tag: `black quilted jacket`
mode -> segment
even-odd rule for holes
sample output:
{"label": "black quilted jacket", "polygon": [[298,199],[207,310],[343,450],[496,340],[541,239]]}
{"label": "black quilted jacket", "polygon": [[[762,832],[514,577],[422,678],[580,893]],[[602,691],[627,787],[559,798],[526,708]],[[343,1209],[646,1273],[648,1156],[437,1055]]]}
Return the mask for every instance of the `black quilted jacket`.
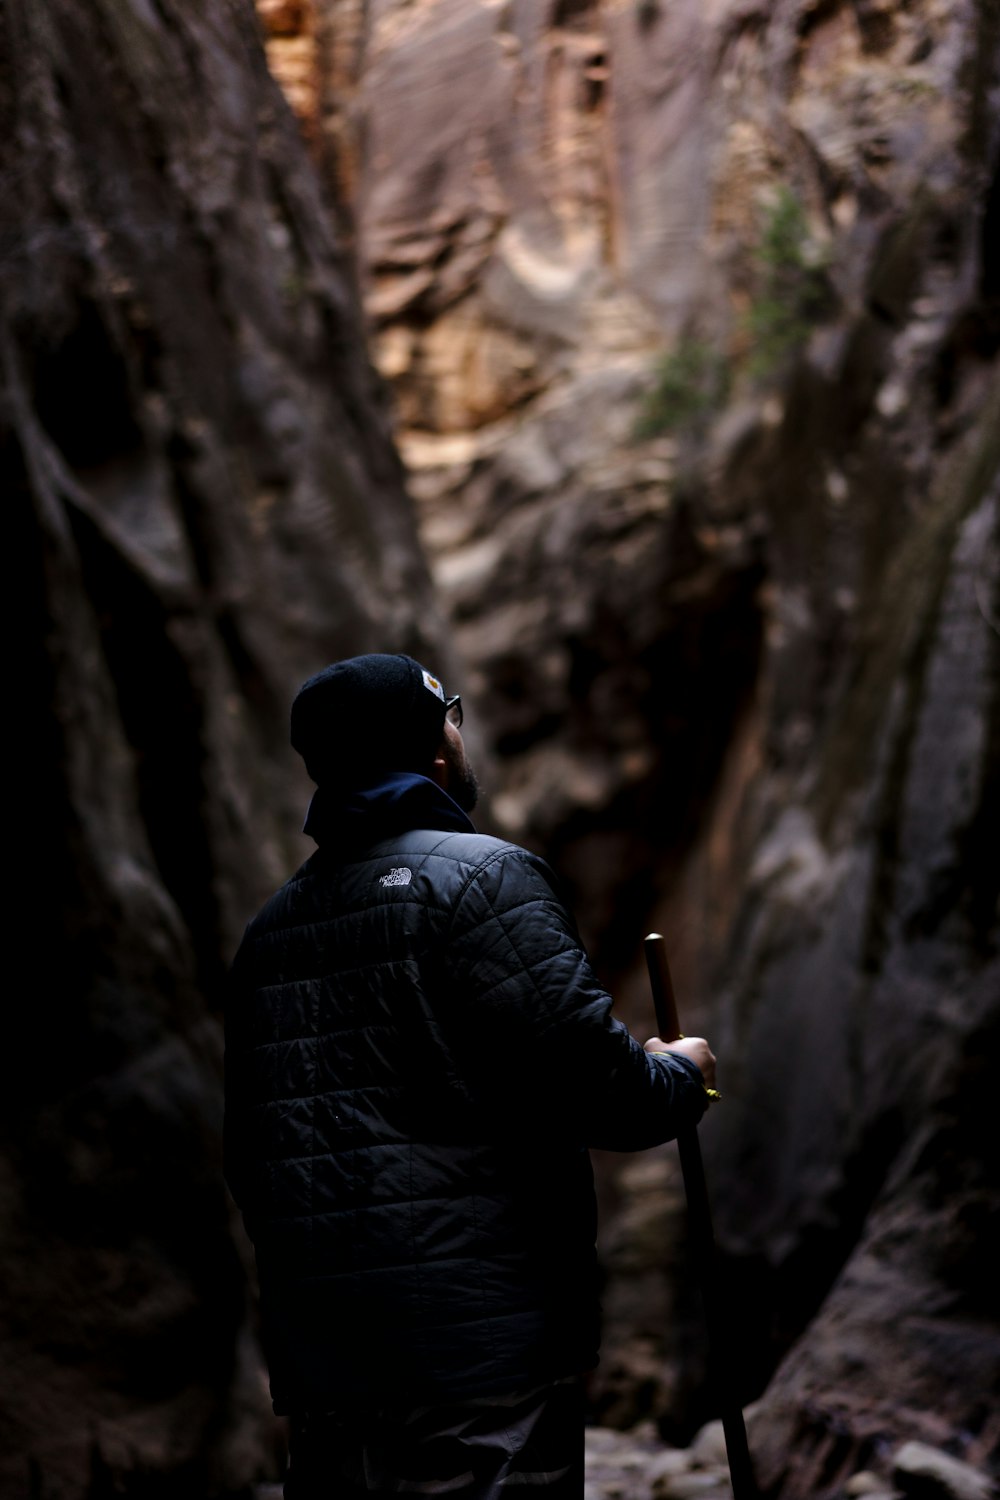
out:
{"label": "black quilted jacket", "polygon": [[[227,1018],[226,1172],[257,1253],[265,1343],[276,1410],[325,1409],[344,1400],[413,1393],[421,1400],[500,1392],[593,1365],[598,1341],[593,1187],[587,1145],[634,1151],[670,1138],[705,1109],[700,1073],[687,1059],[647,1055],[611,1013],[611,999],[595,980],[547,866],[520,848],[472,832],[454,804],[421,778],[422,786],[384,821],[374,846],[327,841],[251,922],[234,964]],[[417,815],[432,827],[386,830]]]}

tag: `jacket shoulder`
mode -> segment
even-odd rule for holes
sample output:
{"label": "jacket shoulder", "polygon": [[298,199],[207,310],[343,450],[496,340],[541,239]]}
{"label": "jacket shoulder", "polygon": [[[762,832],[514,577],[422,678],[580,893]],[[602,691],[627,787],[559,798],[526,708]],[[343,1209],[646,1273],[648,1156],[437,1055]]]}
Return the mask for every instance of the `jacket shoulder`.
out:
{"label": "jacket shoulder", "polygon": [[236,961],[260,938],[281,930],[330,920],[336,914],[374,905],[418,903],[446,917],[465,891],[489,870],[526,873],[529,866],[551,886],[555,878],[541,859],[518,845],[484,834],[418,828],[392,834],[346,861],[326,863],[322,849],[309,859],[264,905],[248,925]]}
{"label": "jacket shoulder", "polygon": [[411,830],[370,851],[370,856],[393,856],[419,859],[427,872],[435,871],[450,889],[464,888],[481,877],[508,871],[512,879],[539,877],[550,887],[559,887],[555,875],[541,857],[518,845],[486,834],[424,830]]}
{"label": "jacket shoulder", "polygon": [[519,846],[492,836],[475,832],[455,832],[435,830],[415,829],[396,835],[377,848],[436,857],[472,868],[478,868],[504,857],[536,858]]}

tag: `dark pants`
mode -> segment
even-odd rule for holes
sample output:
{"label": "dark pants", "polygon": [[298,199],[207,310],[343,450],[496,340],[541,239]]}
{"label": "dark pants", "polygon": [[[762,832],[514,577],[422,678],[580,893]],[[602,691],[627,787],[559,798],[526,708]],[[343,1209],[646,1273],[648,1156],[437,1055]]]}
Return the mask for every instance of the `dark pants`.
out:
{"label": "dark pants", "polygon": [[285,1500],[358,1500],[371,1496],[446,1495],[452,1500],[498,1500],[509,1487],[546,1489],[546,1500],[582,1500],[584,1471],[583,1452],[584,1400],[582,1379],[574,1377],[511,1394],[422,1407],[395,1404],[292,1417],[290,1436],[290,1467],[284,1490]]}

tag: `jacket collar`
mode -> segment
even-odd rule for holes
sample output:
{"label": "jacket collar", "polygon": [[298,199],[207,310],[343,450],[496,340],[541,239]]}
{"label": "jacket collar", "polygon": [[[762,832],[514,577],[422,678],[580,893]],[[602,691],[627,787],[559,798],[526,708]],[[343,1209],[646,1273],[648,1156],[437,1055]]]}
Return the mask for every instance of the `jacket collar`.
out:
{"label": "jacket collar", "polygon": [[303,828],[325,851],[339,847],[354,848],[369,846],[393,834],[417,828],[430,828],[444,831],[475,832],[474,825],[454,799],[427,777],[411,772],[385,772],[369,784],[344,790],[330,785],[318,787],[311,800]]}

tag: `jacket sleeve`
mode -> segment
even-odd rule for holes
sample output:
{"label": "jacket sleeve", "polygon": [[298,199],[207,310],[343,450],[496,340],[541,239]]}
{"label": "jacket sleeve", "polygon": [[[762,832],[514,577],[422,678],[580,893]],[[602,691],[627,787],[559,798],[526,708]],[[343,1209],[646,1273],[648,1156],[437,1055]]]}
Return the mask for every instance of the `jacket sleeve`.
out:
{"label": "jacket sleeve", "polygon": [[648,1054],[611,1013],[612,1000],[591,971],[572,918],[557,893],[549,867],[527,852],[510,846],[478,868],[462,890],[444,943],[443,963],[456,1043],[470,1086],[504,1130],[557,1133],[606,1150],[640,1150],[673,1138],[681,1128],[697,1123],[707,1106],[703,1080],[695,1063],[674,1054]]}

